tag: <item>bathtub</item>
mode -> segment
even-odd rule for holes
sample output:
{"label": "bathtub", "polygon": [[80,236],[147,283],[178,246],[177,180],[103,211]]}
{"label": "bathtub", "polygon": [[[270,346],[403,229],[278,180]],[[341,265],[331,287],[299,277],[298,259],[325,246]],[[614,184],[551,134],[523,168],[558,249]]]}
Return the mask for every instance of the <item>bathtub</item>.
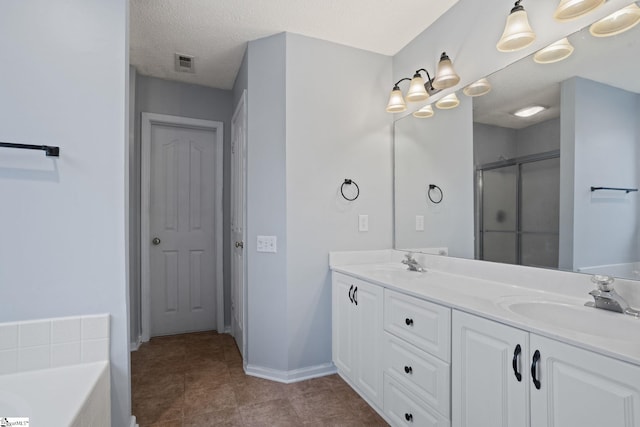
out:
{"label": "bathtub", "polygon": [[60,367],[0,375],[0,419],[7,417],[11,422],[11,418],[29,418],[29,427],[47,426],[74,427],[90,426],[110,427],[110,383],[109,362],[103,361]]}

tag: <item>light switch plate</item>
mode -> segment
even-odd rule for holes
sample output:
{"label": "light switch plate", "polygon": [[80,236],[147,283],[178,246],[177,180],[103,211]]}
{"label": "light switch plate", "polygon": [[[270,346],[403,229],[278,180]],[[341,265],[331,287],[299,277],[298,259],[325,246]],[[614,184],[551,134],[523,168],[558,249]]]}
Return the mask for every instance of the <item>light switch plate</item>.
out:
{"label": "light switch plate", "polygon": [[261,252],[276,253],[277,251],[277,236],[262,236],[258,235],[257,238],[257,252]]}
{"label": "light switch plate", "polygon": [[359,215],[359,231],[362,232],[367,232],[369,228],[368,223],[368,215]]}
{"label": "light switch plate", "polygon": [[415,230],[418,231],[424,231],[424,216],[422,215],[416,215],[415,220]]}

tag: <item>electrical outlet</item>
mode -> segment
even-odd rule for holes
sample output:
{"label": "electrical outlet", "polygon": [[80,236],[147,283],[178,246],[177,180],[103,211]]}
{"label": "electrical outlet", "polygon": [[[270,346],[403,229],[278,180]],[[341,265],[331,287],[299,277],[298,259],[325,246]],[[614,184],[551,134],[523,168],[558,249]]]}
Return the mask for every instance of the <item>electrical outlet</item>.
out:
{"label": "electrical outlet", "polygon": [[359,215],[359,231],[362,232],[367,232],[369,228],[368,221],[368,215]]}
{"label": "electrical outlet", "polygon": [[262,236],[258,235],[257,238],[257,252],[261,252],[276,253],[277,251],[277,236]]}
{"label": "electrical outlet", "polygon": [[416,215],[415,220],[415,230],[418,231],[424,231],[424,216],[422,215]]}

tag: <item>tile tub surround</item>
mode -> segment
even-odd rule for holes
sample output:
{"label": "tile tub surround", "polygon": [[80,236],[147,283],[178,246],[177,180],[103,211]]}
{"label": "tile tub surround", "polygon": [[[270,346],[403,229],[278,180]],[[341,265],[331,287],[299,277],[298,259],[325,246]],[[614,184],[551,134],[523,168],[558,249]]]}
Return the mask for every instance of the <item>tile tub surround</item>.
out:
{"label": "tile tub surround", "polygon": [[[330,252],[330,265],[332,270],[354,276],[403,293],[483,317],[634,364],[640,366],[640,319],[618,313],[583,307],[583,303],[594,299],[587,293],[596,287],[590,281],[590,276],[576,273],[422,254],[415,254],[416,259],[428,270],[424,273],[408,272],[400,262],[406,252],[391,250],[384,251]],[[601,331],[608,327],[616,333],[611,335],[600,332],[594,334],[572,328],[566,328],[542,318],[523,317],[514,313],[504,306],[512,298],[517,298],[521,301],[555,301],[577,306],[586,316],[583,320],[595,326]],[[634,307],[640,307],[639,300],[640,289],[638,282],[616,279],[615,288]]]}
{"label": "tile tub surround", "polygon": [[168,425],[177,426],[330,426],[388,426],[337,374],[289,384],[285,384],[245,375],[242,365],[242,360],[234,341],[230,335],[206,332],[153,338],[131,354],[133,412],[140,427]]}
{"label": "tile tub surround", "polygon": [[0,323],[0,375],[88,363],[102,361],[109,361],[109,314],[104,314],[44,319],[4,323]]}

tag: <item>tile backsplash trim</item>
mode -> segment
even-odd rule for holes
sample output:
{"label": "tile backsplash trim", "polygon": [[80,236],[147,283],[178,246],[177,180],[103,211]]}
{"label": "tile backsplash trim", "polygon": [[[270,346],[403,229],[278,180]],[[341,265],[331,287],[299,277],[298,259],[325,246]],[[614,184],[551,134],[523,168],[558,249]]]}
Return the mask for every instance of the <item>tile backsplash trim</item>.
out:
{"label": "tile backsplash trim", "polygon": [[78,364],[109,360],[109,334],[110,330],[108,314],[79,316],[4,323],[0,323],[0,374],[6,374]]}

